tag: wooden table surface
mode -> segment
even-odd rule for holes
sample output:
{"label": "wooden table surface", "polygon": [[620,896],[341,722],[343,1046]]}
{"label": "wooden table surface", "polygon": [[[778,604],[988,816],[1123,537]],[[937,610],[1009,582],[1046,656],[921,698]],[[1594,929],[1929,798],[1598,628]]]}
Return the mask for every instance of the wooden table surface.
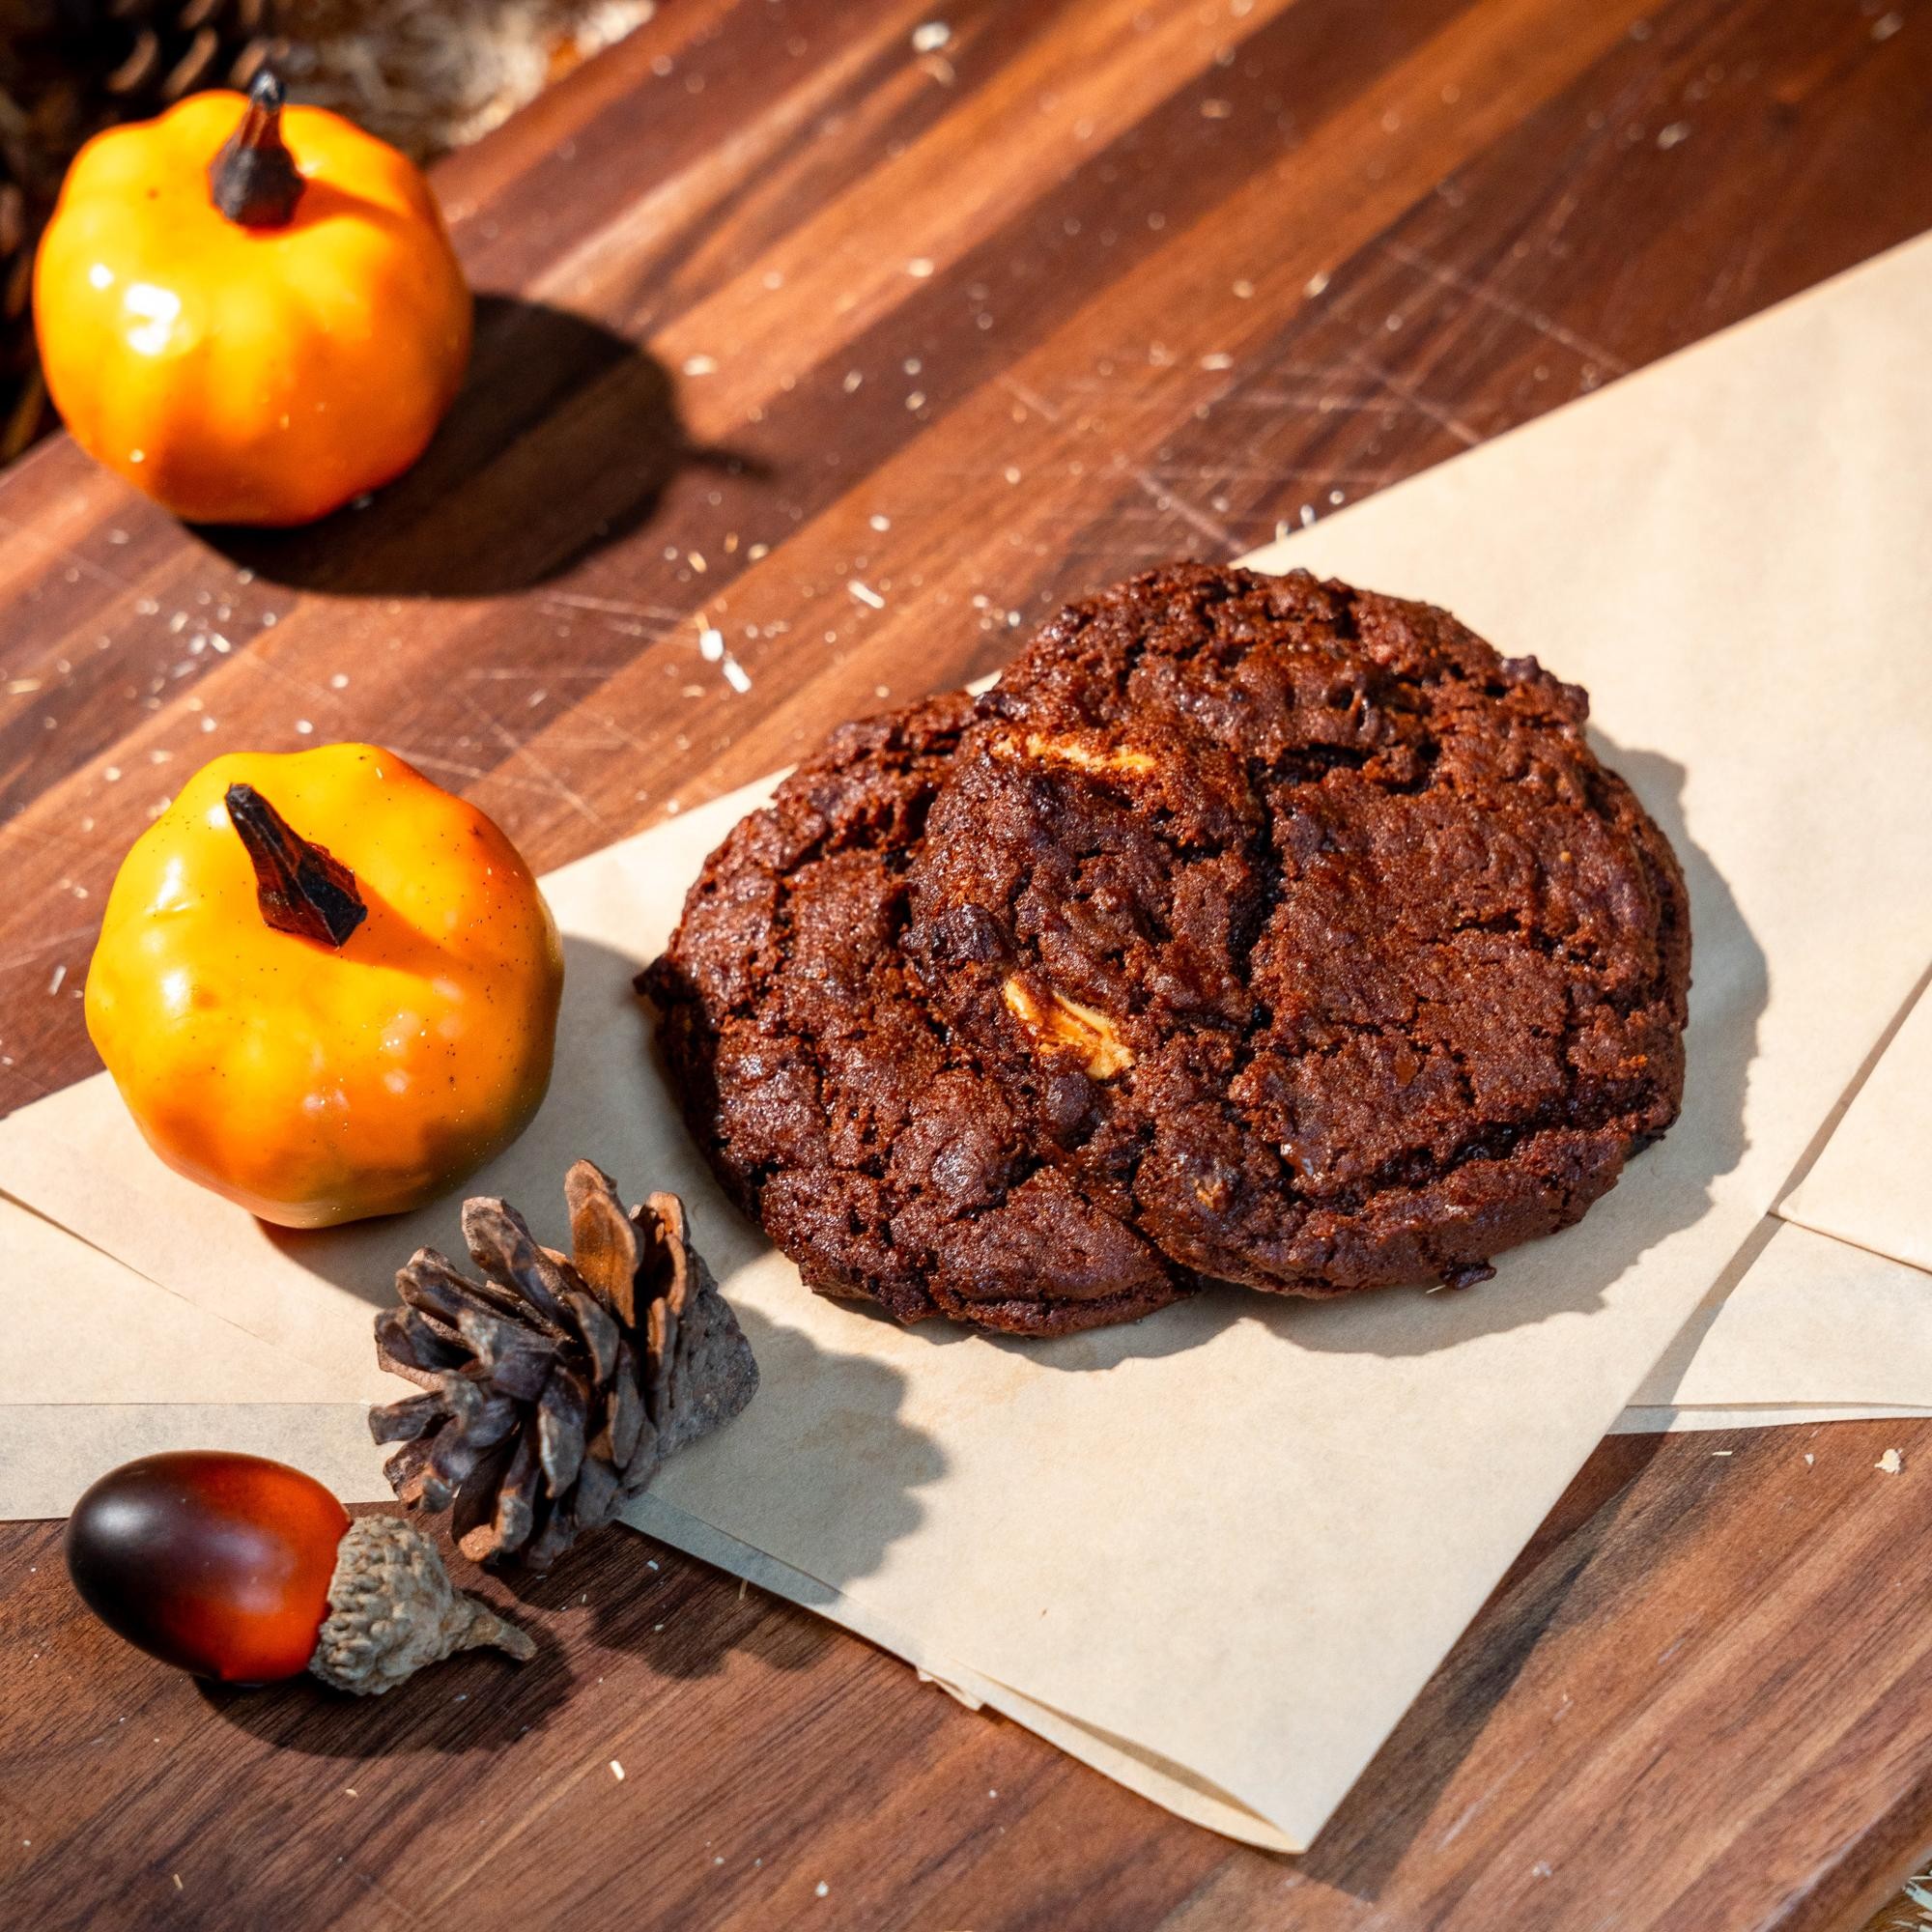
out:
{"label": "wooden table surface", "polygon": [[[1906,0],[668,0],[657,20],[440,173],[457,240],[483,298],[474,381],[428,462],[396,490],[309,534],[262,540],[185,532],[55,440],[0,481],[0,1110],[90,1071],[78,1000],[97,913],[119,855],[196,763],[219,750],[374,736],[485,805],[546,867],[775,767],[843,717],[986,671],[1063,596],[1176,554],[1228,557],[1619,376],[1932,225],[1932,14]],[[1182,1824],[813,1618],[624,1532],[523,1591],[545,1650],[526,1669],[467,1659],[366,1709],[296,1689],[222,1696],[149,1665],[76,1612],[52,1524],[0,1528],[0,1921],[23,1926],[1124,1927],[1807,1928],[1857,1924],[1932,1839],[1932,1425],[1888,1423],[1605,1443],[1308,1856],[1271,1859]]]}

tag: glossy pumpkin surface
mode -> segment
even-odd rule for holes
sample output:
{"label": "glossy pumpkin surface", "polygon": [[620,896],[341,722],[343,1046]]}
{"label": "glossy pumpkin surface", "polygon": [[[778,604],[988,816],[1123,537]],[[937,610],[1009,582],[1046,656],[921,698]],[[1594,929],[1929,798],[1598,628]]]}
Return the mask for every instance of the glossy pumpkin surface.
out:
{"label": "glossy pumpkin surface", "polygon": [[34,296],[38,340],[50,396],[71,434],[94,458],[186,521],[285,526],[312,521],[397,476],[420,456],[458,390],[470,349],[471,298],[426,180],[407,157],[337,115],[299,105],[281,110],[280,129],[303,184],[292,214],[280,225],[249,227],[215,207],[208,171],[250,106],[242,95],[214,90],[187,98],[154,121],[111,128],[89,141],[72,163],[37,256]]}
{"label": "glossy pumpkin surface", "polygon": [[[175,1169],[274,1223],[310,1228],[408,1209],[433,1199],[514,1140],[536,1111],[550,1079],[563,968],[557,932],[530,869],[495,822],[380,747],[347,743],[292,753],[229,753],[200,770],[129,851],[111,891],[85,992],[88,1031],[149,1144]],[[340,948],[274,927],[264,917],[255,870],[226,803],[231,786],[248,786],[353,873],[367,912]]]}

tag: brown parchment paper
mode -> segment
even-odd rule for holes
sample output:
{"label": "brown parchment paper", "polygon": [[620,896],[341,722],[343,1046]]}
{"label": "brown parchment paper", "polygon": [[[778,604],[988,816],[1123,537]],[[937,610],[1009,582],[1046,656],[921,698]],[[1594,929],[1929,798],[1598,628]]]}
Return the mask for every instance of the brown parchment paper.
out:
{"label": "brown parchment paper", "polygon": [[[305,1403],[383,1398],[392,1379],[367,1371],[351,1384],[261,1340],[151,1281],[48,1221],[10,1202],[0,1201],[0,1262],[5,1271],[6,1340],[0,1350],[0,1408],[22,1404],[114,1405],[162,1400],[196,1405],[253,1400]],[[16,1465],[0,1458],[0,1491]]]}
{"label": "brown parchment paper", "polygon": [[1757,1256],[1736,1288],[1707,1304],[1688,1322],[1632,1399],[1638,1405],[1667,1404],[1697,1411],[1717,1427],[1725,1407],[1777,1406],[1835,1409],[1857,1405],[1869,1412],[1932,1410],[1932,1274],[1844,1241],[1775,1219],[1763,1225]]}
{"label": "brown parchment paper", "polygon": [[[1451,605],[1507,652],[1530,651],[1592,690],[1605,751],[1667,828],[1690,876],[1697,947],[1686,1117],[1576,1232],[1509,1256],[1480,1291],[1307,1306],[1228,1292],[1113,1332],[1035,1348],[888,1324],[815,1297],[719,1200],[650,1067],[628,973],[663,941],[696,863],[745,802],[731,799],[555,876],[550,889],[571,948],[567,1021],[556,1087],[531,1133],[482,1178],[556,1238],[564,1163],[589,1152],[629,1189],[678,1187],[760,1357],[765,1384],[746,1416],[668,1466],[636,1520],[733,1568],[760,1563],[972,1696],[987,1686],[1124,1780],[1233,1834],[1293,1848],[1317,1830],[1567,1481],[1689,1318],[1762,1261],[1764,1218],[1932,959],[1932,817],[1922,808],[1932,733],[1932,665],[1919,640],[1932,577],[1932,500],[1911,488],[1932,423],[1921,348],[1932,326],[1932,253],[1912,247],[1303,533],[1265,561],[1301,562]],[[277,1237],[165,1173],[97,1081],[0,1122],[0,1185],[197,1308],[337,1377],[366,1355],[369,1313],[417,1240],[454,1241],[455,1204],[377,1228]]]}
{"label": "brown parchment paper", "polygon": [[[1813,1164],[1777,1209],[1782,1217],[1819,1234],[1857,1243],[1918,1270],[1932,1270],[1932,997],[1921,993],[1865,1079]],[[1932,1331],[1932,1275],[1920,1274],[1924,1327]],[[1921,771],[1920,811],[1932,812],[1932,770]],[[1932,659],[1932,638],[1915,646]]]}

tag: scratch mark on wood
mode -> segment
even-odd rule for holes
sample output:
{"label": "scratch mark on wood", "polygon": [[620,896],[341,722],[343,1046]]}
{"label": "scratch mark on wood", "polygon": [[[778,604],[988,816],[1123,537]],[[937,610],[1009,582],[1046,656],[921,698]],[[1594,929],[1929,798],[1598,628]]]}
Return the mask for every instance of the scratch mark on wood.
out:
{"label": "scratch mark on wood", "polygon": [[1057,424],[1062,420],[1060,412],[1036,391],[1009,373],[1002,373],[998,379],[999,384],[1029,410],[1050,423]]}
{"label": "scratch mark on wood", "polygon": [[1142,468],[1135,466],[1129,470],[1135,481],[1155,503],[1158,509],[1172,512],[1197,531],[1206,536],[1231,554],[1241,549],[1239,538],[1223,524],[1167,486],[1162,480]]}
{"label": "scratch mark on wood", "polygon": [[346,701],[340,693],[313,683],[288,670],[264,654],[261,645],[235,652],[230,660],[268,679],[319,703],[333,706],[339,711],[346,707]]}
{"label": "scratch mark on wood", "polygon": [[1381,244],[1386,255],[1444,287],[1503,313],[1538,333],[1591,359],[1612,374],[1627,374],[1630,365],[1607,350],[1540,311],[1528,307],[1485,283],[1479,283],[1400,242],[1390,242]]}
{"label": "scratch mark on wood", "polygon": [[64,947],[93,941],[97,932],[97,925],[91,923],[83,926],[68,928],[38,940],[24,947],[0,955],[0,972],[12,971],[35,962],[49,952]]}
{"label": "scratch mark on wood", "polygon": [[553,592],[544,594],[538,601],[544,607],[611,614],[639,619],[653,618],[671,625],[683,621],[685,613],[658,604],[599,597],[577,593]]}
{"label": "scratch mark on wood", "polygon": [[1435,423],[1465,446],[1473,447],[1485,439],[1443,406],[1433,401],[1406,379],[1355,352],[1350,355],[1350,361],[1382,384],[1413,412]]}
{"label": "scratch mark on wood", "polygon": [[507,753],[525,762],[538,775],[550,796],[566,804],[602,831],[611,830],[604,816],[555,772],[465,692],[462,701]]}
{"label": "scratch mark on wood", "polygon": [[128,594],[134,594],[137,587],[131,581],[85,556],[69,546],[47,536],[43,531],[4,515],[0,515],[0,529],[9,535],[23,538],[44,552]]}

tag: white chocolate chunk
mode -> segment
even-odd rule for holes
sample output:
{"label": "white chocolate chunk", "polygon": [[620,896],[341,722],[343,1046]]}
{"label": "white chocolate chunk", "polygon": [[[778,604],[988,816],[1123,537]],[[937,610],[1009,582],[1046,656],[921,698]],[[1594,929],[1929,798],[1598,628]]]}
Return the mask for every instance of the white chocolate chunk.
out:
{"label": "white chocolate chunk", "polygon": [[996,754],[1008,757],[1025,756],[1045,761],[1064,763],[1091,772],[1145,774],[1157,770],[1157,761],[1151,753],[1129,746],[1094,746],[1078,737],[1030,732],[1017,739],[1006,738],[995,742]]}
{"label": "white chocolate chunk", "polygon": [[1044,1005],[1017,976],[1007,979],[1002,989],[1005,1003],[1042,1048],[1064,1048],[1077,1053],[1091,1075],[1097,1080],[1110,1078],[1132,1065],[1135,1058],[1110,1017],[1102,1011],[1051,991]]}

